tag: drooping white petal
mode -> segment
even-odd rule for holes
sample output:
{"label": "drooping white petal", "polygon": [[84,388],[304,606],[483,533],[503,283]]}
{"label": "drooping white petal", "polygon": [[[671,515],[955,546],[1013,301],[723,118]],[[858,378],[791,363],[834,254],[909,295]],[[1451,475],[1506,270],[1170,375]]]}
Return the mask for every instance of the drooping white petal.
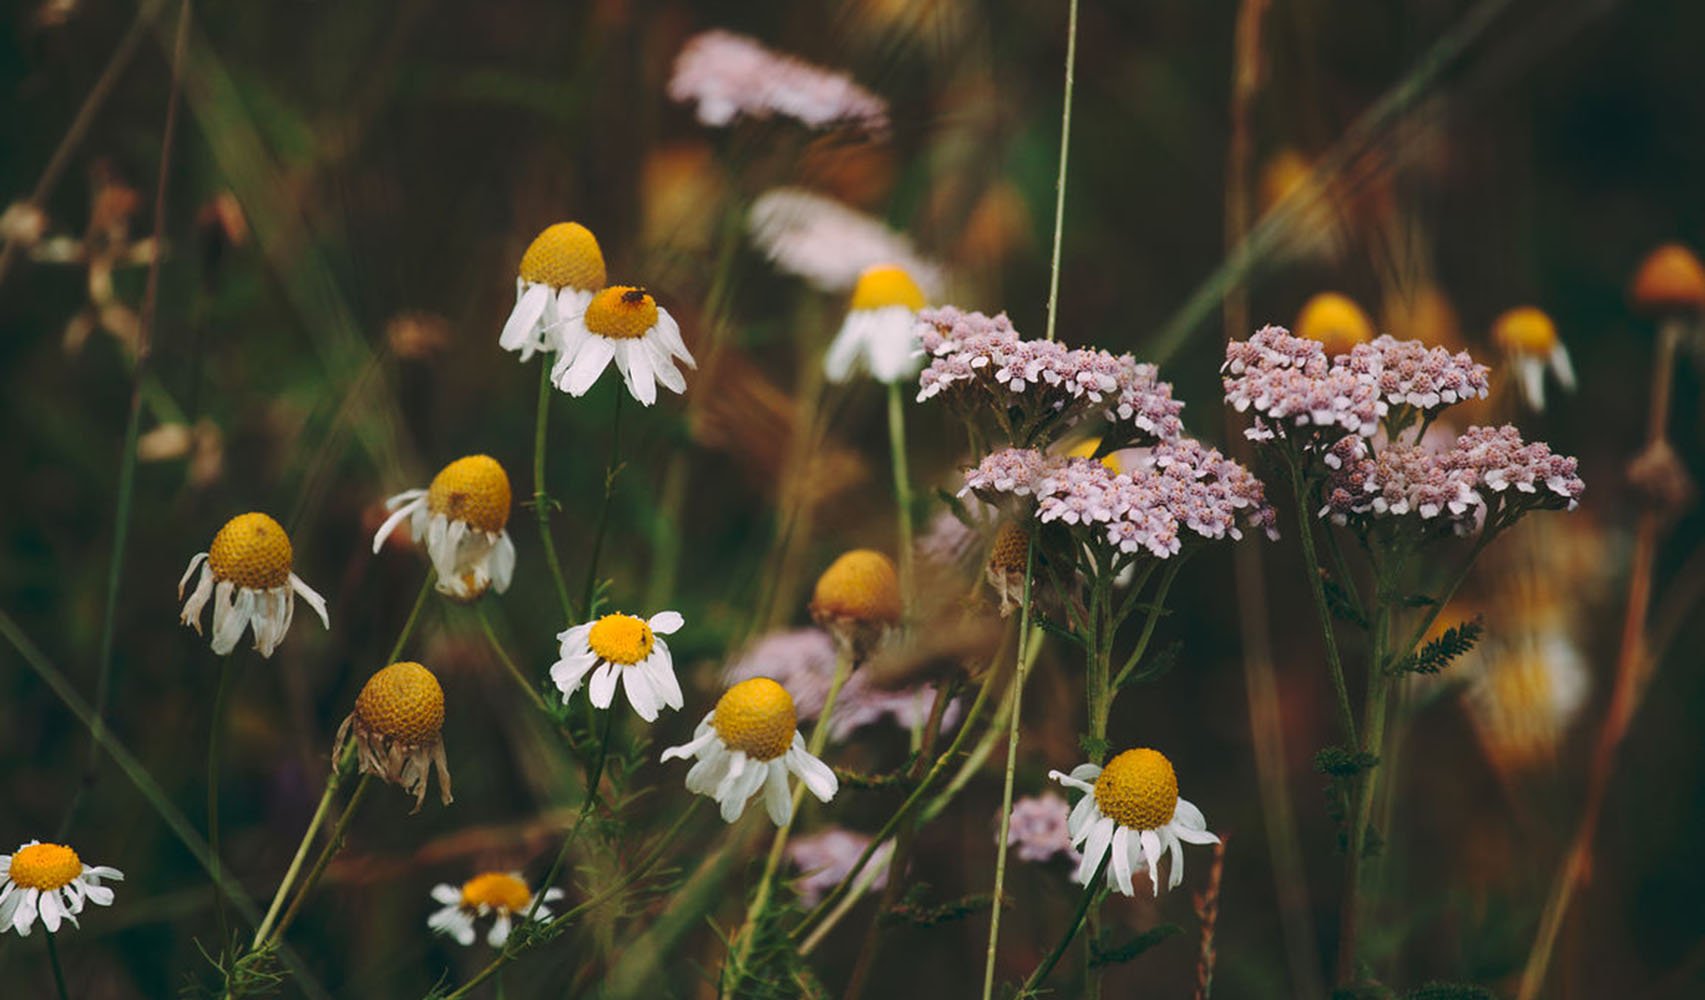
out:
{"label": "drooping white petal", "polygon": [[628,699],[637,714],[646,722],[655,721],[659,713],[657,697],[649,676],[645,671],[637,666],[625,666],[620,669],[623,685]]}
{"label": "drooping white petal", "polygon": [[558,382],[558,387],[576,397],[584,395],[613,360],[616,353],[614,343],[608,338],[600,336],[590,336],[577,353],[574,361]]}
{"label": "drooping white petal", "polygon": [[516,558],[515,546],[506,531],[500,532],[489,559],[490,577],[494,587],[499,594],[505,593],[509,588],[513,575]]}
{"label": "drooping white petal", "polygon": [[430,893],[432,899],[438,903],[447,905],[459,904],[461,897],[461,892],[458,887],[445,883],[441,883],[434,886]]}
{"label": "drooping white petal", "polygon": [[787,778],[788,771],[780,760],[772,760],[766,764],[765,795],[765,805],[771,819],[778,827],[785,826],[790,822],[792,813],[792,797]]}
{"label": "drooping white petal", "polygon": [[323,597],[309,586],[296,574],[292,573],[289,578],[290,586],[316,613],[321,620],[324,627],[329,630],[329,620],[326,603]]}
{"label": "drooping white petal", "polygon": [[1117,890],[1127,896],[1134,896],[1129,840],[1132,834],[1129,829],[1121,826],[1116,829],[1111,841],[1112,858],[1109,866],[1110,882]]}
{"label": "drooping white petal", "polygon": [[182,601],[185,588],[191,576],[195,572],[196,568],[208,559],[208,552],[200,552],[193,556],[180,580],[178,587],[178,598]]}
{"label": "drooping white petal", "polygon": [[594,706],[601,709],[608,709],[611,705],[618,680],[619,668],[613,664],[604,661],[592,675],[589,692],[591,701]]}
{"label": "drooping white petal", "polygon": [[1140,835],[1143,852],[1148,872],[1154,887],[1154,895],[1158,896],[1159,888],[1159,871],[1158,864],[1162,853],[1160,839],[1157,833],[1152,830],[1143,830]]}
{"label": "drooping white petal", "polygon": [[504,350],[521,351],[523,361],[529,360],[535,348],[534,332],[543,317],[547,305],[552,299],[552,291],[547,285],[531,283],[521,293],[500,335],[500,345]]}

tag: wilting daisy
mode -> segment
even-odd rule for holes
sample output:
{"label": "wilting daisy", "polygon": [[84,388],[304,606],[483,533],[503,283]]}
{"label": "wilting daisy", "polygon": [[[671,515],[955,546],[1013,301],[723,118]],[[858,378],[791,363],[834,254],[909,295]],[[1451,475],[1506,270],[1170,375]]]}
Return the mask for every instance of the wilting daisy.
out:
{"label": "wilting daisy", "polygon": [[917,312],[925,306],[924,293],[902,267],[885,264],[867,268],[857,279],[846,318],[824,357],[825,372],[830,381],[843,382],[863,370],[882,383],[892,383],[913,375],[922,366],[916,329]]}
{"label": "wilting daisy", "polygon": [[617,285],[600,290],[585,307],[582,322],[563,325],[560,340],[560,354],[552,373],[557,387],[575,397],[584,395],[613,360],[634,398],[647,407],[656,401],[658,382],[678,394],[685,391],[685,378],[675,365],[676,358],[695,370],[697,364],[683,342],[677,322],[643,288]]}
{"label": "wilting daisy", "polygon": [[902,610],[897,571],[892,561],[884,553],[860,548],[842,554],[820,576],[815,586],[809,611],[816,622],[852,651],[855,659],[863,659],[901,619]]}
{"label": "wilting daisy", "polygon": [[268,658],[291,626],[296,596],[301,595],[329,629],[325,600],[292,572],[293,550],[287,534],[275,520],[264,513],[250,512],[231,519],[218,531],[208,551],[194,555],[180,581],[178,591],[179,599],[200,565],[201,576],[183,606],[179,620],[201,633],[201,612],[211,596],[214,603],[211,649],[220,656],[230,654],[246,628],[252,625],[255,649]]}
{"label": "wilting daisy", "polygon": [[102,880],[122,882],[124,875],[115,868],[84,864],[74,849],[63,845],[31,841],[10,855],[0,855],[0,933],[12,928],[21,936],[28,936],[38,916],[49,933],[57,933],[63,920],[75,924],[86,903],[109,906],[114,898],[113,890],[101,884]]}
{"label": "wilting daisy", "polygon": [[1205,818],[1197,807],[1179,797],[1176,775],[1169,760],[1156,750],[1143,748],[1127,750],[1113,758],[1104,768],[1085,762],[1068,775],[1052,770],[1048,776],[1066,786],[1086,793],[1076,804],[1067,820],[1072,844],[1084,853],[1074,879],[1084,885],[1095,874],[1111,849],[1112,857],[1105,874],[1109,888],[1133,896],[1133,874],[1148,871],[1156,896],[1160,888],[1158,865],[1163,851],[1171,854],[1168,888],[1177,888],[1183,877],[1182,841],[1197,844],[1219,843],[1219,838],[1205,829]]}
{"label": "wilting daisy", "polygon": [[686,778],[687,789],[717,799],[723,820],[731,824],[740,818],[749,800],[762,791],[769,816],[778,827],[791,822],[793,800],[786,775],[791,771],[820,802],[829,802],[838,791],[838,780],[831,769],[808,751],[798,728],[794,703],[784,687],[767,678],[752,678],[730,687],[698,726],[690,743],[665,749],[660,759],[697,758]]}
{"label": "wilting daisy", "polygon": [[441,735],[446,711],[443,690],[433,674],[419,663],[405,660],[376,671],[360,691],[353,711],[343,722],[336,736],[333,760],[340,760],[351,739],[358,749],[360,773],[376,775],[416,796],[415,813],[423,802],[431,770],[436,767],[442,805],[452,802],[451,781]]}
{"label": "wilting daisy", "polygon": [[675,633],[685,621],[677,611],[662,611],[647,619],[623,613],[606,614],[596,621],[575,626],[559,634],[560,657],[549,673],[566,702],[590,674],[589,696],[594,707],[607,710],[611,705],[619,678],[629,701],[636,713],[647,722],[655,721],[662,706],[679,710],[684,704],[683,694],[675,676],[670,651],[662,636]]}
{"label": "wilting daisy", "polygon": [[500,336],[500,346],[506,350],[519,351],[523,362],[528,361],[536,351],[557,351],[562,333],[575,328],[596,291],[606,284],[606,264],[595,236],[580,223],[568,222],[552,225],[540,233],[523,253],[516,282],[517,300]]}
{"label": "wilting daisy", "polygon": [[1544,410],[1545,373],[1548,367],[1564,390],[1573,391],[1576,379],[1569,355],[1559,336],[1554,323],[1546,313],[1535,307],[1525,306],[1509,310],[1500,316],[1494,324],[1492,334],[1494,340],[1512,366],[1523,398],[1534,410]]}
{"label": "wilting daisy", "polygon": [[509,588],[515,564],[515,548],[505,530],[512,502],[511,484],[501,464],[485,454],[463,457],[442,468],[426,489],[410,489],[387,499],[386,506],[394,511],[374,534],[373,551],[377,555],[395,527],[408,517],[415,542],[424,542],[438,577],[437,591],[462,600],[475,600],[493,585],[500,594]]}
{"label": "wilting daisy", "polygon": [[491,916],[496,917],[486,938],[492,948],[502,948],[507,941],[514,922],[529,917],[540,922],[550,919],[551,913],[548,904],[564,896],[563,890],[553,887],[544,891],[542,898],[532,893],[519,873],[487,872],[476,876],[459,886],[442,882],[431,890],[432,899],[444,906],[428,918],[428,927],[437,933],[452,936],[460,945],[467,946],[475,942],[475,921]]}

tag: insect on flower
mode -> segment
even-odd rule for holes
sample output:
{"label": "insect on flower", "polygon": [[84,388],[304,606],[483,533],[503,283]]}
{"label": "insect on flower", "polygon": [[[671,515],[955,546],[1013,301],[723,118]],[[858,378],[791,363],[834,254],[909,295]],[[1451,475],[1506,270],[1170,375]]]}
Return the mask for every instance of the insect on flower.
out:
{"label": "insect on flower", "polygon": [[612,704],[618,680],[622,682],[629,701],[636,713],[647,722],[655,721],[662,706],[678,710],[685,702],[674,672],[670,650],[661,636],[675,633],[685,622],[678,612],[664,610],[646,619],[623,613],[605,614],[596,621],[574,626],[560,633],[560,658],[550,669],[550,676],[566,702],[590,675],[589,696],[594,707],[607,710]]}
{"label": "insect on flower", "polygon": [[678,394],[685,392],[686,380],[675,364],[676,359],[696,370],[696,362],[682,339],[677,321],[642,287],[617,285],[603,289],[591,298],[579,323],[564,324],[561,331],[560,354],[551,374],[558,388],[576,397],[584,395],[613,361],[634,398],[646,406],[654,404],[658,382]]}

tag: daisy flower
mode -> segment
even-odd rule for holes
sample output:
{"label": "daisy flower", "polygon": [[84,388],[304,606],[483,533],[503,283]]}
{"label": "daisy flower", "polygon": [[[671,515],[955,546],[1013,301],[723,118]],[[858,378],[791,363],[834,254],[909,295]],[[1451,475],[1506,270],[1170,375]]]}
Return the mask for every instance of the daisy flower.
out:
{"label": "daisy flower", "polygon": [[753,678],[730,687],[697,727],[691,742],[664,750],[661,760],[692,757],[697,759],[685,778],[687,789],[717,799],[723,820],[731,824],[739,819],[750,799],[762,792],[770,819],[779,827],[788,825],[792,816],[792,797],[787,778],[789,772],[801,779],[808,790],[821,802],[828,803],[838,791],[838,780],[831,769],[808,751],[798,728],[794,701],[782,686],[767,678]]}
{"label": "daisy flower", "polygon": [[1111,849],[1112,857],[1105,873],[1108,887],[1130,897],[1133,893],[1133,874],[1148,871],[1156,896],[1161,886],[1157,868],[1163,851],[1171,853],[1169,888],[1177,888],[1183,877],[1182,841],[1197,844],[1219,843],[1219,838],[1206,830],[1204,816],[1196,806],[1179,797],[1176,775],[1169,760],[1156,750],[1143,748],[1127,750],[1113,758],[1104,768],[1087,762],[1068,774],[1050,770],[1049,777],[1068,787],[1085,793],[1067,817],[1071,845],[1084,853],[1073,880],[1085,885],[1096,873]]}
{"label": "daisy flower", "polygon": [[856,371],[864,371],[880,382],[893,383],[913,375],[922,364],[916,330],[917,312],[925,306],[925,295],[904,268],[887,263],[867,268],[859,277],[852,294],[848,314],[824,358],[824,370],[830,382],[846,382]]}
{"label": "daisy flower", "polygon": [[1321,343],[1329,359],[1348,353],[1357,345],[1371,341],[1374,336],[1372,321],[1356,302],[1341,293],[1327,291],[1316,294],[1304,304],[1296,322],[1296,335]]}
{"label": "daisy flower", "polygon": [[329,630],[329,620],[324,599],[292,572],[293,550],[287,534],[275,520],[264,513],[250,512],[231,519],[218,531],[208,551],[194,555],[178,585],[178,597],[183,600],[186,587],[199,566],[202,572],[194,589],[184,602],[179,620],[201,633],[201,612],[211,596],[214,603],[211,646],[216,655],[229,655],[246,629],[252,626],[255,649],[268,658],[284,637],[292,622],[296,595],[306,601]]}
{"label": "daisy flower", "polygon": [[1548,367],[1565,391],[1573,391],[1577,382],[1568,351],[1561,341],[1554,323],[1546,313],[1535,307],[1525,306],[1509,310],[1500,316],[1494,324],[1492,334],[1494,340],[1511,364],[1524,400],[1535,410],[1544,410],[1545,373]]}
{"label": "daisy flower", "polygon": [[343,721],[336,736],[333,759],[339,761],[351,740],[358,749],[360,772],[377,776],[416,796],[414,812],[418,812],[424,800],[431,770],[436,767],[442,805],[452,802],[451,781],[441,735],[446,711],[443,691],[434,675],[418,662],[406,661],[390,665],[373,674],[359,693],[353,712]]}
{"label": "daisy flower", "polygon": [[852,649],[856,659],[861,659],[871,651],[888,631],[900,624],[902,611],[897,571],[892,561],[884,554],[870,549],[858,549],[841,554],[822,574],[815,585],[810,611],[815,622]]}
{"label": "daisy flower", "polygon": [[683,342],[678,324],[644,288],[618,285],[605,288],[591,298],[580,322],[563,325],[560,340],[560,354],[551,374],[558,388],[578,398],[586,393],[613,360],[634,398],[647,407],[656,401],[658,382],[679,395],[686,389],[685,378],[674,363],[677,359],[696,370],[696,362]]}
{"label": "daisy flower", "polygon": [[517,300],[499,338],[502,349],[520,352],[520,361],[527,362],[536,351],[556,351],[563,332],[577,328],[587,307],[597,290],[605,286],[606,266],[596,237],[580,223],[566,222],[549,226],[534,239],[522,256],[516,281]]}
{"label": "daisy flower", "polygon": [[425,489],[410,489],[389,498],[385,505],[393,511],[374,534],[373,551],[377,555],[396,526],[406,518],[410,520],[412,536],[417,543],[424,541],[437,575],[437,591],[466,602],[476,599],[492,586],[501,594],[510,586],[515,562],[515,548],[505,529],[512,504],[511,484],[501,464],[487,455],[461,457],[443,468]]}
{"label": "daisy flower", "polygon": [[32,840],[10,855],[0,855],[0,933],[13,929],[21,936],[28,936],[38,916],[49,933],[57,933],[65,919],[75,925],[86,903],[109,907],[114,897],[113,890],[101,884],[102,880],[123,881],[123,873],[111,867],[86,865],[71,847]]}
{"label": "daisy flower", "polygon": [[531,892],[519,872],[485,872],[458,886],[442,882],[431,890],[432,898],[443,906],[428,918],[428,925],[434,932],[451,936],[461,945],[468,946],[475,942],[475,920],[496,916],[485,940],[493,948],[502,948],[506,943],[514,922],[531,914],[533,920],[541,922],[548,920],[551,914],[548,904],[564,896],[563,890],[553,887],[544,891],[541,898]]}
{"label": "daisy flower", "polygon": [[612,704],[618,679],[622,682],[629,702],[641,718],[650,723],[657,718],[661,706],[679,710],[684,704],[682,692],[674,673],[670,650],[661,636],[675,633],[685,622],[680,613],[664,610],[647,619],[623,613],[605,614],[596,621],[578,625],[559,633],[560,659],[550,668],[550,675],[566,703],[590,673],[589,696],[594,707],[607,710]]}

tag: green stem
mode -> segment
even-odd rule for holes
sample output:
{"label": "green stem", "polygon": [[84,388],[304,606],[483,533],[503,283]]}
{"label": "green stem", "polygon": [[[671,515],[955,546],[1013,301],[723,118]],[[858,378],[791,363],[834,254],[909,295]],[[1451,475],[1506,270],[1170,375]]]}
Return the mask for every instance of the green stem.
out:
{"label": "green stem", "polygon": [[[1007,748],[1003,782],[1002,805],[998,824],[997,853],[990,925],[986,950],[982,999],[987,1000],[992,996],[1006,868],[1006,863],[1017,752],[1019,740],[1023,690],[1029,663],[1020,648],[1014,677],[1011,714],[1008,721]],[[1031,590],[1036,551],[1036,536],[1034,532],[1029,537],[1021,602],[1020,637],[1028,636],[1030,631],[1031,603]]]}
{"label": "green stem", "polygon": [[528,679],[505,649],[495,632],[486,605],[482,602],[476,606],[476,615],[490,647],[509,675],[538,710],[554,720],[554,715],[543,695]]}
{"label": "green stem", "polygon": [[344,776],[344,772],[353,761],[356,753],[352,743],[335,765],[325,789],[307,828],[265,914],[251,941],[250,950],[258,949],[266,942],[291,888],[295,883],[318,832],[328,815]]}
{"label": "green stem", "polygon": [[46,936],[46,943],[49,960],[59,1000],[69,1000],[69,995],[55,940],[56,934],[49,932]]}
{"label": "green stem", "polygon": [[398,661],[408,640],[412,635],[418,625],[420,614],[436,580],[436,571],[430,568],[417,594],[408,616],[385,661],[387,666]]}
{"label": "green stem", "polygon": [[1064,955],[1098,898],[1104,895],[1104,876],[1112,855],[1110,850],[1103,858],[1095,873],[1085,886],[1072,920],[1060,940],[1049,954],[1027,978],[1019,991],[1019,996],[1028,996],[1039,988]]}
{"label": "green stem", "polygon": [[[209,851],[216,870],[213,874],[215,885],[219,880],[219,870],[222,866],[220,851],[219,798],[223,753],[222,747],[226,724],[227,706],[237,668],[233,657],[222,657],[220,663],[220,676],[211,716],[207,757],[207,823]],[[225,948],[229,938],[228,916],[222,894],[215,891],[216,916],[220,932],[220,948]]]}
{"label": "green stem", "polygon": [[534,488],[533,504],[546,559],[565,621],[571,624],[575,621],[572,603],[551,532],[550,517],[553,502],[548,494],[546,472],[546,446],[549,408],[552,397],[551,365],[542,360],[536,414],[533,464]]}
{"label": "green stem", "polygon": [[1061,269],[1061,255],[1068,158],[1075,71],[1078,12],[1078,0],[1070,0],[1068,18],[1068,34],[1061,122],[1061,136],[1056,187],[1055,217],[1050,272],[1050,285],[1047,309],[1046,340],[1056,340],[1056,324],[1059,280]]}
{"label": "green stem", "polygon": [[1331,678],[1348,745],[1357,744],[1357,727],[1350,703],[1330,609],[1326,600],[1312,528],[1313,517],[1306,498],[1302,471],[1294,456],[1287,456],[1289,478],[1291,483],[1304,558],[1304,567],[1326,647]]}
{"label": "green stem", "polygon": [[359,805],[372,784],[373,775],[363,774],[332,831],[328,840],[289,906],[267,940],[267,944],[275,944],[281,940],[334,857],[339,851]]}
{"label": "green stem", "polygon": [[887,384],[887,408],[889,439],[896,502],[898,510],[898,567],[903,607],[910,613],[915,596],[913,558],[913,500],[907,460],[904,408],[900,384],[898,381]]}
{"label": "green stem", "polygon": [[[602,548],[607,529],[616,478],[620,469],[620,426],[624,399],[627,394],[625,387],[617,385],[615,389],[615,396],[611,424],[611,446],[605,473],[604,489],[585,580],[582,605],[587,619],[591,619],[595,612],[594,603],[597,592],[598,570]],[[569,620],[574,621],[572,614]]]}
{"label": "green stem", "polygon": [[1142,632],[1135,647],[1113,680],[1111,689],[1115,694],[1125,683],[1127,679],[1140,662],[1147,649],[1158,621],[1165,614],[1164,603],[1174,579],[1182,566],[1182,558],[1176,557],[1169,561],[1160,581]]}
{"label": "green stem", "polygon": [[588,824],[590,815],[598,800],[598,791],[607,759],[616,707],[613,703],[605,712],[598,750],[588,780],[586,791],[574,825],[566,834],[550,868],[539,885],[537,893],[523,923],[532,922],[543,900],[545,891],[554,884],[562,869],[567,857],[581,830]]}

